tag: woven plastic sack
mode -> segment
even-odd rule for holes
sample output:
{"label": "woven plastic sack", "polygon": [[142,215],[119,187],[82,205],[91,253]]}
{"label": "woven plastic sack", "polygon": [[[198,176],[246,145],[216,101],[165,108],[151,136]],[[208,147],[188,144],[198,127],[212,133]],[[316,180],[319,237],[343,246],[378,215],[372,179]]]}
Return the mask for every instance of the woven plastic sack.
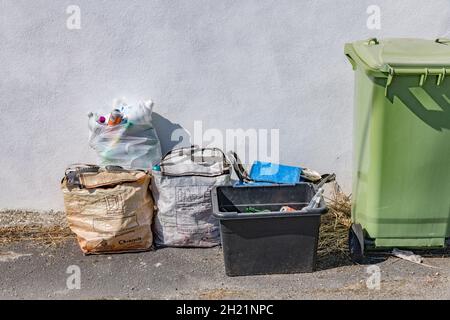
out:
{"label": "woven plastic sack", "polygon": [[219,222],[212,214],[211,190],[215,186],[230,184],[231,168],[222,151],[214,148],[202,149],[194,147],[173,150],[162,159],[160,166],[160,171],[153,170],[152,191],[158,211],[155,220],[154,227],[155,245],[160,246],[189,247],[212,247],[220,244]]}
{"label": "woven plastic sack", "polygon": [[159,163],[161,159],[161,151],[160,142],[152,123],[152,112],[153,102],[149,101],[140,103],[136,106],[130,106],[119,100],[112,108],[118,109],[123,113],[125,122],[112,126],[105,124],[101,124],[96,121],[101,116],[97,113],[89,113],[89,125],[90,133],[89,144],[97,153],[99,157],[99,162],[101,166],[114,165],[129,169],[139,169],[150,170],[152,166]]}

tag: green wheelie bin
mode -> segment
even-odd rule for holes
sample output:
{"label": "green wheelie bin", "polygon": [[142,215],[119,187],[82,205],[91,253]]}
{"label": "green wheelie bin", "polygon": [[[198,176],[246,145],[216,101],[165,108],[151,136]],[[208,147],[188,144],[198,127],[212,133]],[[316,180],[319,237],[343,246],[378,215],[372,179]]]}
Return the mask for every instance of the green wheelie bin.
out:
{"label": "green wheelie bin", "polygon": [[364,250],[399,247],[420,249],[443,248],[449,245],[450,229],[450,39],[427,40],[417,39],[390,39],[378,40],[374,38],[345,44],[345,53],[355,71],[353,184],[352,189],[352,226],[349,232],[349,247],[352,258],[357,261],[363,258]]}

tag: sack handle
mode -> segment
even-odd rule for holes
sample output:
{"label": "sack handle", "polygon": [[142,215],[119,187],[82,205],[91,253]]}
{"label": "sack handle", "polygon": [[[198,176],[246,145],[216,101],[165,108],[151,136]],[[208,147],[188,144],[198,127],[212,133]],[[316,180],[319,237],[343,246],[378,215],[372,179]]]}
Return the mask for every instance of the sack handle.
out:
{"label": "sack handle", "polygon": [[72,169],[74,171],[75,171],[80,174],[81,173],[96,173],[100,170],[100,166],[93,164],[74,163],[74,164],[69,165],[67,169],[66,168],[65,173],[67,176],[67,172]]}
{"label": "sack handle", "polygon": [[83,173],[98,173],[100,168],[99,166],[92,164],[86,164],[76,163],[68,166],[68,167],[65,171],[64,177],[60,183],[64,183],[64,180],[66,180],[68,184],[73,186],[77,186],[81,188],[85,188],[84,187],[80,180],[80,175]]}
{"label": "sack handle", "polygon": [[[167,152],[162,158],[161,163],[169,156],[176,152],[182,151],[184,150],[191,149],[191,153],[194,149],[196,149],[200,148],[196,145],[192,145],[189,147],[185,147],[175,148]],[[180,152],[180,154],[183,154],[183,152]]]}
{"label": "sack handle", "polygon": [[182,147],[173,149],[167,152],[162,159],[160,163],[161,170],[164,165],[164,161],[171,155],[177,153],[175,152],[179,152],[179,156],[188,154],[183,151],[189,151],[190,153],[191,158],[193,158],[193,155],[195,151],[200,151],[202,154],[202,160],[204,157],[204,152],[207,150],[217,151],[221,153],[222,155],[223,163],[225,167],[228,163],[227,162],[227,158],[223,151],[220,149],[215,147],[205,148],[201,148],[197,145],[192,145],[189,147]]}
{"label": "sack handle", "polygon": [[228,161],[231,163],[233,168],[241,183],[244,182],[254,182],[254,180],[250,178],[249,174],[243,166],[236,152],[230,150],[227,154]]}

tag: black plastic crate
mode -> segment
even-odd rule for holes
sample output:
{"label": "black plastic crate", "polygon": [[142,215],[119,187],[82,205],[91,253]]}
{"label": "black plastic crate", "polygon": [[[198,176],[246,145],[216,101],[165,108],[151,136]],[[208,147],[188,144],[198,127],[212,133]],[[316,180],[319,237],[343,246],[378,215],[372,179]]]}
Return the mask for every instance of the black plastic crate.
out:
{"label": "black plastic crate", "polygon": [[[327,210],[323,199],[318,208],[310,209],[306,208],[316,191],[313,185],[308,183],[292,185],[256,186],[219,186],[212,190],[213,213],[220,221],[222,243],[226,274],[230,276],[266,274],[314,272],[321,215]],[[281,206],[288,206],[297,210],[292,212],[279,212]],[[270,210],[270,212],[259,212],[247,213],[245,209]]]}

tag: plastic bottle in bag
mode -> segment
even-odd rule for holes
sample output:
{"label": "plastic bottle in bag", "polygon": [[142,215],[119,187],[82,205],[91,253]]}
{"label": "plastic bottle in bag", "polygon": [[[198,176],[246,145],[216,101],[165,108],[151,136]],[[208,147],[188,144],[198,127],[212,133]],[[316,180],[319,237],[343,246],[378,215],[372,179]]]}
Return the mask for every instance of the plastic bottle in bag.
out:
{"label": "plastic bottle in bag", "polygon": [[[129,169],[143,169],[148,170],[161,161],[161,151],[160,142],[152,123],[152,117],[151,117],[153,102],[150,100],[140,103],[136,106],[127,105],[124,100],[116,99],[113,104],[113,112],[118,114],[115,120],[115,113],[111,122],[116,125],[106,125],[98,123],[98,113],[89,113],[89,128],[91,133],[89,143],[99,156],[101,165],[117,165]],[[118,121],[119,113],[121,121]]]}

